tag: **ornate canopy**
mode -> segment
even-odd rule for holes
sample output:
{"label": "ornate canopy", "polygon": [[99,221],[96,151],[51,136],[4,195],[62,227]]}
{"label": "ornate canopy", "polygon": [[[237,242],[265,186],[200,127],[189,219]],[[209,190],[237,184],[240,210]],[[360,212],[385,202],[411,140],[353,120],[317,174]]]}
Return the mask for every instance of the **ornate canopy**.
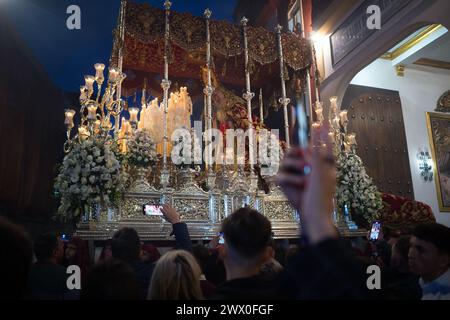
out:
{"label": "ornate canopy", "polygon": [[[124,21],[125,33],[123,47],[123,68],[125,72],[130,71],[134,75],[124,82],[124,89],[135,89],[142,86],[144,74],[162,74],[164,63],[164,24],[165,14],[164,10],[153,7],[148,4],[139,4],[127,1]],[[171,12],[170,31],[170,73],[173,78],[201,79],[200,70],[205,63],[206,40],[205,21],[202,17],[197,17],[187,13]],[[242,27],[228,22],[211,20],[211,43],[215,72],[222,83],[239,87],[243,87],[245,83],[245,73],[243,52]],[[252,82],[255,87],[260,87],[279,76],[278,52],[276,34],[260,27],[248,27],[249,54],[251,62]],[[311,51],[308,41],[295,33],[282,33],[282,40],[285,63],[290,70],[303,72],[311,63]],[[111,63],[116,65],[120,41],[117,36],[112,55]]]}

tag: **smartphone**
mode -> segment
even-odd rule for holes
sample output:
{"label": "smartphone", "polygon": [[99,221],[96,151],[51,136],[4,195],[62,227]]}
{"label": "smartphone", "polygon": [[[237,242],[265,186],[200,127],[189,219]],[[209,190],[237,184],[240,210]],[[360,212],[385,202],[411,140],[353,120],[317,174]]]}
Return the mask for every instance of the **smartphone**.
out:
{"label": "smartphone", "polygon": [[295,112],[296,112],[298,127],[297,131],[298,147],[304,149],[308,148],[309,143],[308,136],[308,120],[307,115],[305,109],[305,104],[301,101],[297,103]]}
{"label": "smartphone", "polygon": [[219,238],[218,244],[224,244],[225,242],[224,237],[222,232],[221,232],[218,234]]}
{"label": "smartphone", "polygon": [[369,238],[370,241],[376,241],[380,238],[379,237],[381,230],[381,223],[377,221],[372,224],[370,235]]}
{"label": "smartphone", "polygon": [[162,206],[158,205],[152,205],[146,204],[148,205],[144,205],[144,210],[143,208],[144,215],[149,216],[163,216],[163,214],[161,210],[162,208]]}

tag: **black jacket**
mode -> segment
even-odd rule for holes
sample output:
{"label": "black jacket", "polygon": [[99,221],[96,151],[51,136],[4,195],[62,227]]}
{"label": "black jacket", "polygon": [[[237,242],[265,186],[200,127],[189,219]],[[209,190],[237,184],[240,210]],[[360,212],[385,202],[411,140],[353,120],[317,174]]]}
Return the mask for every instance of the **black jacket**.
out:
{"label": "black jacket", "polygon": [[181,250],[185,250],[191,252],[192,252],[192,244],[188,230],[186,223],[181,222],[173,225],[173,230],[172,235],[176,236],[175,237],[176,242],[175,249]]}
{"label": "black jacket", "polygon": [[419,278],[413,274],[407,273],[403,273],[391,268],[386,268],[383,272],[384,286],[385,284],[386,299],[393,300],[421,300],[422,296],[422,290],[419,284]]}
{"label": "black jacket", "polygon": [[298,255],[285,269],[282,273],[280,279],[280,294],[285,298],[293,299],[310,300],[359,299],[368,299],[373,297],[367,288],[366,281],[368,276],[364,267],[352,254],[351,250],[340,240],[328,239],[316,245],[307,247],[301,251]]}
{"label": "black jacket", "polygon": [[211,298],[217,300],[225,300],[229,299],[238,300],[249,299],[253,300],[276,299],[328,300],[335,299],[369,299],[371,295],[366,286],[367,277],[363,265],[354,258],[348,247],[339,240],[330,239],[313,246],[305,247],[276,278],[268,278],[262,275],[228,281],[218,287]]}
{"label": "black jacket", "polygon": [[[141,298],[146,299],[151,279],[155,265],[155,263],[146,263],[140,260],[137,260],[130,263],[129,264],[134,271],[138,282],[141,293]],[[175,237],[176,243],[175,248],[180,250],[184,250],[192,252],[192,245],[189,234],[187,226],[185,223],[178,223],[173,225],[173,231],[172,233]]]}
{"label": "black jacket", "polygon": [[213,300],[273,300],[278,296],[276,291],[278,283],[275,278],[272,278],[265,275],[258,275],[252,277],[235,279],[225,282],[217,287],[210,299]]}
{"label": "black jacket", "polygon": [[68,291],[66,281],[68,276],[66,272],[66,268],[62,267],[62,266],[50,263],[35,263],[32,267],[29,276],[29,298],[36,300],[63,300]]}

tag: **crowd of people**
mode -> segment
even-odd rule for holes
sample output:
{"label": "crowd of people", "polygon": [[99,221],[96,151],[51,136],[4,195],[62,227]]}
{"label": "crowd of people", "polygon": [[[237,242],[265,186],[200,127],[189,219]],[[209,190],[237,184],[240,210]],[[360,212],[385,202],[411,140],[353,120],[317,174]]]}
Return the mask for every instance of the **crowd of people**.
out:
{"label": "crowd of people", "polygon": [[[279,172],[279,183],[287,198],[300,214],[302,226],[301,242],[288,244],[284,241],[274,240],[270,221],[258,212],[248,207],[240,208],[222,222],[223,244],[215,238],[207,244],[192,244],[187,226],[173,207],[164,204],[162,211],[166,220],[172,224],[176,243],[174,248],[162,255],[154,245],[142,243],[136,230],[132,228],[121,228],[106,244],[98,261],[92,261],[85,241],[75,237],[68,242],[51,233],[41,234],[33,242],[22,228],[0,217],[0,268],[3,275],[7,275],[0,291],[0,299],[77,300],[213,300],[346,299],[433,300],[450,299],[450,228],[436,223],[416,226],[410,234],[394,234],[386,229],[383,236],[376,243],[364,238],[341,239],[331,217],[336,180],[336,170],[331,144],[324,143],[328,138],[328,128],[314,128],[310,149],[293,149],[285,158]],[[67,267],[77,265],[81,273],[81,288],[69,288]],[[368,266],[379,266],[381,285],[375,288],[368,285]]]}

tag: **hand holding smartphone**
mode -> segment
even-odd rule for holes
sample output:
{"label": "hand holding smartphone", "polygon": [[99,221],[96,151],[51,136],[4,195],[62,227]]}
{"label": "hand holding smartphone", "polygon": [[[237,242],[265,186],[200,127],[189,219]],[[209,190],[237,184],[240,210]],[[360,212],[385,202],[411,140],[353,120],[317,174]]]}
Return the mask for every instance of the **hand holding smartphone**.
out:
{"label": "hand holding smartphone", "polygon": [[163,214],[161,210],[162,208],[162,206],[158,205],[152,205],[146,204],[148,205],[144,205],[144,210],[143,208],[144,214],[144,215],[149,216],[163,216]]}
{"label": "hand holding smartphone", "polygon": [[379,238],[381,230],[381,223],[377,221],[372,224],[371,231],[369,236],[369,240],[372,241],[377,241]]}

